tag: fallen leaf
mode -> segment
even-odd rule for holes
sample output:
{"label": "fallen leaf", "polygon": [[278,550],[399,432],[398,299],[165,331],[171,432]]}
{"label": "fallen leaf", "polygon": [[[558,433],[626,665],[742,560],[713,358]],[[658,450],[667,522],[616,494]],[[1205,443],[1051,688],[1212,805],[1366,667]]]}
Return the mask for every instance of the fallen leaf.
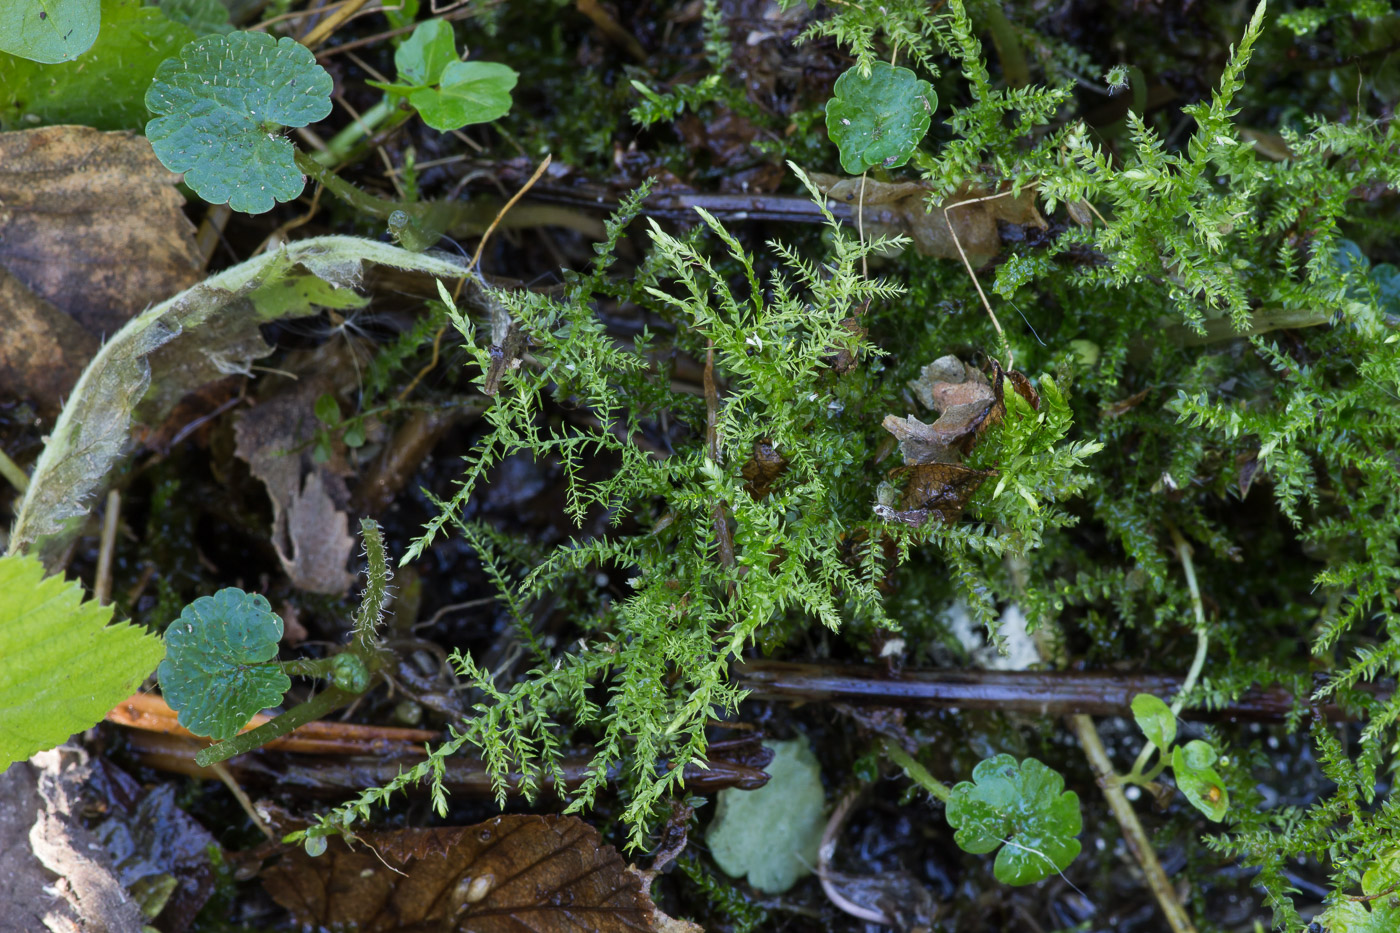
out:
{"label": "fallen leaf", "polygon": [[1105,420],[1111,420],[1122,416],[1143,402],[1152,391],[1150,386],[1126,398],[1110,404],[1101,409],[1101,417]]}
{"label": "fallen leaf", "polygon": [[[341,307],[348,298],[363,303],[354,290],[366,265],[455,280],[462,268],[454,262],[352,237],[323,237],[299,241],[226,270],[138,315],[105,343],[86,368],[54,426],[32,475],[11,534],[10,552],[34,552],[52,568],[81,530],[92,503],[127,453],[133,425],[156,426],[190,390],[233,373],[246,372],[251,361],[272,352],[258,328],[278,318],[315,313],[315,305]],[[287,282],[298,283],[297,294],[314,296],[314,303],[268,300],[274,292],[285,297]]]}
{"label": "fallen leaf", "polygon": [[756,499],[761,499],[769,493],[771,487],[787,468],[788,460],[780,455],[768,439],[761,439],[755,442],[752,457],[741,466],[741,474],[746,482],[746,490]]}
{"label": "fallen leaf", "polygon": [[357,547],[344,508],[350,499],[344,479],[324,464],[315,463],[310,452],[316,429],[315,402],[328,388],[324,381],[314,378],[299,381],[288,390],[277,393],[245,412],[235,425],[236,455],[247,462],[253,475],[263,481],[273,505],[272,543],[292,585],[309,592],[344,595],[354,583],[355,576],[346,566]]}
{"label": "fallen leaf", "polygon": [[262,875],[264,887],[305,928],[381,933],[402,930],[473,933],[510,933],[590,930],[599,933],[630,933],[653,930],[653,906],[638,877],[611,846],[602,845],[596,830],[575,817],[504,815],[470,827],[414,829],[362,834],[354,850],[339,839],[332,840],[324,854],[314,859],[298,849]]}
{"label": "fallen leaf", "polygon": [[1016,197],[1006,192],[992,192],[968,184],[929,207],[931,185],[921,182],[885,183],[866,178],[843,177],[813,173],[812,179],[828,198],[851,207],[860,217],[866,237],[908,236],[916,249],[921,255],[960,260],[959,244],[970,265],[977,269],[999,255],[1002,245],[996,222],[1048,227],[1035,205],[1035,191],[1027,186]]}
{"label": "fallen leaf", "polygon": [[[9,274],[0,278],[7,335],[17,326],[26,346],[51,348],[49,355],[32,358],[38,370],[57,364],[65,379],[72,379],[96,350],[99,340],[111,336],[136,313],[192,285],[199,277],[202,263],[176,182],[178,178],[161,166],[144,137],[126,132],[102,132],[82,126],[57,126],[0,134],[0,269]],[[51,391],[54,378],[36,370],[32,378],[17,382],[10,370],[24,364],[23,349],[5,351],[0,366],[0,391],[28,395],[49,411],[57,410],[61,393]],[[85,340],[61,334],[53,319],[53,308],[66,314],[91,337]]]}
{"label": "fallen leaf", "polygon": [[944,523],[956,522],[971,497],[986,479],[997,474],[997,470],[978,470],[951,463],[925,463],[896,468],[891,474],[892,479],[908,478],[900,507],[905,511],[927,511]]}
{"label": "fallen leaf", "polygon": [[35,787],[41,803],[28,838],[29,848],[43,866],[58,877],[40,889],[53,892],[39,926],[27,928],[59,931],[104,930],[110,933],[140,933],[146,919],[115,876],[111,860],[92,832],[84,826],[81,817],[83,787],[91,780],[92,768],[87,753],[78,747],[64,746],[35,754],[28,765],[13,765],[37,770]]}
{"label": "fallen leaf", "polygon": [[819,765],[805,738],[767,744],[775,753],[768,767],[769,784],[754,791],[730,789],[719,792],[714,819],[705,836],[716,864],[730,876],[745,876],[755,888],[769,894],[781,894],[810,872],[817,859],[817,852],[825,822],[824,795]]}

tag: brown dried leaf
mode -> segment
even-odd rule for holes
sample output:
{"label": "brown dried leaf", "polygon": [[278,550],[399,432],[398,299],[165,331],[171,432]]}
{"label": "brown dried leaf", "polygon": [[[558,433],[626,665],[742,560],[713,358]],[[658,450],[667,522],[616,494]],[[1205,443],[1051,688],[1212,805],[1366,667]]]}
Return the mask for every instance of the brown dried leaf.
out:
{"label": "brown dried leaf", "polygon": [[886,183],[865,179],[813,174],[813,180],[829,199],[851,206],[853,212],[860,212],[866,236],[909,236],[920,255],[959,260],[958,243],[973,267],[984,265],[999,254],[1001,245],[997,222],[1046,228],[1046,223],[1036,208],[1034,189],[1026,188],[1014,197],[1008,193],[997,196],[987,190],[966,184],[930,209],[926,203],[932,186],[921,182]]}
{"label": "brown dried leaf", "polygon": [[[179,180],[157,161],[146,139],[133,133],[100,131],[80,126],[56,126],[0,134],[0,289],[7,348],[0,360],[0,390],[31,395],[41,406],[53,411],[103,337],[111,336],[135,313],[190,286],[200,278],[202,262],[175,183]],[[31,357],[35,370],[17,383],[14,368],[26,363],[24,346],[49,353]],[[53,321],[54,309],[71,317],[77,327],[70,329]],[[88,340],[70,335],[72,329],[87,331]]]}
{"label": "brown dried leaf", "polygon": [[893,479],[908,477],[900,507],[905,511],[926,511],[946,523],[957,521],[970,498],[987,478],[997,475],[997,470],[978,470],[951,463],[925,463],[897,468],[890,473]]}
{"label": "brown dried leaf", "polygon": [[761,439],[754,443],[753,456],[741,466],[741,475],[745,479],[747,491],[756,499],[761,499],[769,493],[771,487],[787,468],[788,460],[780,455],[767,439]]}
{"label": "brown dried leaf", "polygon": [[1143,402],[1152,391],[1150,386],[1126,398],[1110,404],[1101,409],[1101,417],[1105,420],[1117,419]]}
{"label": "brown dried leaf", "polygon": [[354,583],[356,577],[345,568],[356,547],[343,506],[349,501],[344,479],[311,459],[309,445],[315,434],[314,400],[327,388],[322,380],[310,379],[299,382],[294,389],[277,394],[248,410],[235,425],[236,455],[248,463],[252,474],[264,482],[274,508],[273,544],[292,584],[310,592],[344,595]]}
{"label": "brown dried leaf", "polygon": [[264,886],[273,899],[290,910],[297,924],[314,929],[352,929],[364,933],[412,930],[421,933],[505,933],[591,930],[600,933],[630,933],[654,930],[653,906],[640,881],[612,847],[602,845],[595,829],[574,817],[506,815],[472,826],[363,834],[360,846],[352,851],[342,840],[332,840],[326,853],[314,859],[297,850],[263,875]]}

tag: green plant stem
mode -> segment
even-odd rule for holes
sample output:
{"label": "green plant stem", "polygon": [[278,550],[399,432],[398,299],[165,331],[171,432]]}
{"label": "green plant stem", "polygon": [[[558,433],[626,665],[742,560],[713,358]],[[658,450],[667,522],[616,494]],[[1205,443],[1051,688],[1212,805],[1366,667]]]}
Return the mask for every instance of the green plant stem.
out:
{"label": "green plant stem", "polygon": [[290,676],[298,676],[319,679],[329,679],[333,672],[333,656],[319,659],[300,659],[289,661],[277,662],[283,671]]}
{"label": "green plant stem", "polygon": [[1098,783],[1123,833],[1124,840],[1141,867],[1146,881],[1156,898],[1173,933],[1196,933],[1196,929],[1176,895],[1132,806],[1125,794],[1091,718],[1086,715],[1077,714],[1067,717],[1070,727],[1078,739],[1096,775]]}
{"label": "green plant stem", "polygon": [[360,695],[333,685],[305,702],[254,729],[200,750],[195,757],[196,764],[205,767],[259,747],[294,730],[304,724],[321,718]]}
{"label": "green plant stem", "polygon": [[332,194],[361,212],[377,218],[387,220],[394,211],[403,209],[402,205],[395,201],[374,196],[341,179],[326,167],[298,148],[295,152],[295,160],[298,167]]}
{"label": "green plant stem", "polygon": [[884,744],[884,752],[893,762],[900,766],[908,777],[931,794],[946,804],[952,793],[951,788],[931,775],[921,764],[894,741],[886,740]]}
{"label": "green plant stem", "polygon": [[[399,109],[399,98],[386,94],[381,101],[361,114],[343,129],[328,140],[324,150],[314,153],[311,158],[328,168],[349,160],[357,144],[371,135],[390,119]],[[403,116],[393,124],[401,123],[412,114],[408,111],[403,111]]]}
{"label": "green plant stem", "polygon": [[[1175,524],[1168,520],[1167,525],[1182,566],[1193,608],[1197,637],[1196,652],[1190,669],[1170,707],[1173,716],[1179,715],[1184,705],[1185,698],[1199,679],[1205,662],[1209,643],[1203,604],[1192,560],[1192,549]],[[1161,766],[1149,777],[1143,777],[1142,770],[1155,747],[1149,741],[1140,752],[1129,775],[1124,780],[1137,784],[1161,773]]]}
{"label": "green plant stem", "polygon": [[21,494],[26,493],[29,483],[28,476],[4,451],[0,449],[0,474]]}

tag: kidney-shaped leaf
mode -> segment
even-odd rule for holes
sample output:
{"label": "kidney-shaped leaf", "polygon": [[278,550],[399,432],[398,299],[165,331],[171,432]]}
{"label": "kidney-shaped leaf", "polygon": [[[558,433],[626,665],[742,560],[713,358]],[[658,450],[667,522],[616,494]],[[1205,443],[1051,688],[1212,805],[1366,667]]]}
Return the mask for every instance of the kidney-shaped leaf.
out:
{"label": "kidney-shaped leaf", "polygon": [[264,213],[275,204],[296,198],[306,181],[295,165],[293,146],[277,132],[284,126],[300,127],[323,119],[330,114],[333,81],[306,47],[287,37],[278,40],[266,33],[236,32],[227,36],[207,35],[186,45],[178,57],[163,61],[146,96],[146,107],[158,116],[147,124],[146,134],[160,160],[169,170],[184,173],[186,183],[207,201],[249,213]]}
{"label": "kidney-shaped leaf", "polygon": [[179,723],[197,735],[223,740],[233,737],[259,710],[280,703],[291,682],[280,667],[265,663],[275,658],[283,630],[282,620],[274,613],[265,597],[230,587],[197,599],[185,607],[165,633],[167,658],[159,664],[158,675],[165,701],[179,712]]}
{"label": "kidney-shaped leaf", "polygon": [[850,174],[857,175],[874,166],[890,168],[905,164],[928,130],[937,98],[930,83],[920,79],[909,69],[880,62],[873,65],[869,76],[862,76],[858,67],[853,67],[838,78],[826,110],[826,123],[829,137],[839,147],[842,166]]}
{"label": "kidney-shaped leaf", "polygon": [[956,829],[955,840],[962,850],[978,855],[999,849],[993,872],[1002,883],[1017,885],[1033,883],[1064,869],[1081,851],[1076,837],[1083,827],[1077,794],[1064,790],[1063,776],[1031,757],[1018,764],[1012,756],[1004,754],[983,760],[973,769],[973,781],[958,783],[948,801],[946,814],[949,824]]}
{"label": "kidney-shaped leaf", "polygon": [[363,844],[352,850],[340,839],[331,840],[323,854],[313,857],[298,849],[262,875],[264,886],[275,901],[291,910],[295,921],[307,928],[378,933],[405,929],[489,933],[505,933],[590,930],[599,933],[636,933],[653,929],[653,907],[638,877],[612,847],[602,845],[595,829],[575,817],[504,815],[473,826],[359,834]]}
{"label": "kidney-shaped leaf", "polygon": [[1213,821],[1222,820],[1228,808],[1228,794],[1220,777],[1213,766],[1217,757],[1215,749],[1208,743],[1201,740],[1194,740],[1173,750],[1172,761],[1173,772],[1177,785],[1191,804]]}
{"label": "kidney-shaped leaf", "polygon": [[100,22],[99,0],[5,0],[0,6],[0,51],[38,62],[51,63],[72,61],[92,45],[98,34]]}

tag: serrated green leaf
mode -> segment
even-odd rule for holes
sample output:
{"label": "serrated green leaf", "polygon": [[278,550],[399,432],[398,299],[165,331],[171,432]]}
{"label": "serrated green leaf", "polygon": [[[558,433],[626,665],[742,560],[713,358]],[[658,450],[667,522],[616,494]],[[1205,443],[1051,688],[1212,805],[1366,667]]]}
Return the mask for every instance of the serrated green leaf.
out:
{"label": "serrated green leaf", "polygon": [[0,769],[58,744],[101,721],[106,713],[136,690],[165,653],[160,639],[131,624],[108,625],[113,610],[84,599],[81,587],[58,576],[44,578],[44,568],[38,558],[11,554],[0,558],[0,698]]}
{"label": "serrated green leaf", "polygon": [[142,129],[149,116],[143,99],[159,64],[196,36],[191,30],[164,17],[159,10],[141,5],[141,0],[103,0],[101,28],[93,45],[73,62],[43,64],[0,53],[0,126],[10,129],[48,124],[81,124],[105,130]]}
{"label": "serrated green leaf", "polygon": [[0,6],[0,51],[41,63],[71,62],[92,46],[98,34],[100,22],[99,0],[5,0]]}
{"label": "serrated green leaf", "polygon": [[265,663],[275,658],[284,627],[281,619],[274,613],[265,597],[230,587],[192,601],[168,628],[165,637],[167,656],[157,670],[166,704],[179,712],[179,723],[195,734],[225,740],[234,736],[260,710],[280,703],[291,682],[280,666]]}
{"label": "serrated green leaf", "polygon": [[1213,767],[1218,755],[1215,750],[1207,741],[1193,740],[1183,746],[1178,746],[1173,750],[1172,767],[1177,786],[1192,805],[1214,822],[1222,820],[1228,808],[1228,794],[1220,777]]}
{"label": "serrated green leaf", "polygon": [[440,18],[419,23],[409,38],[395,51],[394,59],[399,82],[419,87],[438,84],[445,68],[451,63],[458,60],[454,35],[451,26]]}
{"label": "serrated green leaf", "polygon": [[975,854],[985,854],[1000,848],[994,866],[994,875],[1003,883],[1015,885],[1031,884],[1066,868],[1081,850],[1076,837],[1083,828],[1077,794],[1065,790],[1062,776],[1034,758],[1027,758],[1018,765],[1013,756],[1002,754],[982,761],[973,769],[973,781],[957,784],[948,800],[946,814],[949,824],[956,829],[955,840],[962,850]]}
{"label": "serrated green leaf", "polygon": [[159,9],[171,21],[186,26],[197,36],[212,34],[226,34],[232,31],[227,8],[220,0],[160,0]]}
{"label": "serrated green leaf", "polygon": [[838,147],[843,168],[850,174],[857,175],[872,167],[892,168],[905,164],[928,131],[937,98],[930,83],[920,79],[909,69],[880,62],[874,65],[869,76],[862,76],[855,66],[838,77],[826,109],[826,124],[829,137]]}
{"label": "serrated green leaf", "polygon": [[249,213],[264,213],[276,203],[296,198],[306,181],[295,165],[293,145],[278,133],[280,127],[309,125],[330,115],[332,80],[307,48],[287,37],[277,40],[265,33],[236,32],[227,36],[209,35],[187,44],[177,57],[162,63],[146,96],[146,107],[158,116],[147,124],[146,133],[160,161],[173,171],[185,173],[185,182],[206,201]]}
{"label": "serrated green leaf", "polygon": [[1175,739],[1176,733],[1176,719],[1169,706],[1159,698],[1153,695],[1143,693],[1135,696],[1131,703],[1132,712],[1139,727],[1150,742],[1165,754]]}
{"label": "serrated green leaf", "polygon": [[409,95],[410,102],[430,127],[445,132],[473,124],[492,121],[508,113],[512,103],[510,93],[518,80],[518,75],[512,68],[499,63],[453,61],[442,71],[440,87],[419,89]]}

